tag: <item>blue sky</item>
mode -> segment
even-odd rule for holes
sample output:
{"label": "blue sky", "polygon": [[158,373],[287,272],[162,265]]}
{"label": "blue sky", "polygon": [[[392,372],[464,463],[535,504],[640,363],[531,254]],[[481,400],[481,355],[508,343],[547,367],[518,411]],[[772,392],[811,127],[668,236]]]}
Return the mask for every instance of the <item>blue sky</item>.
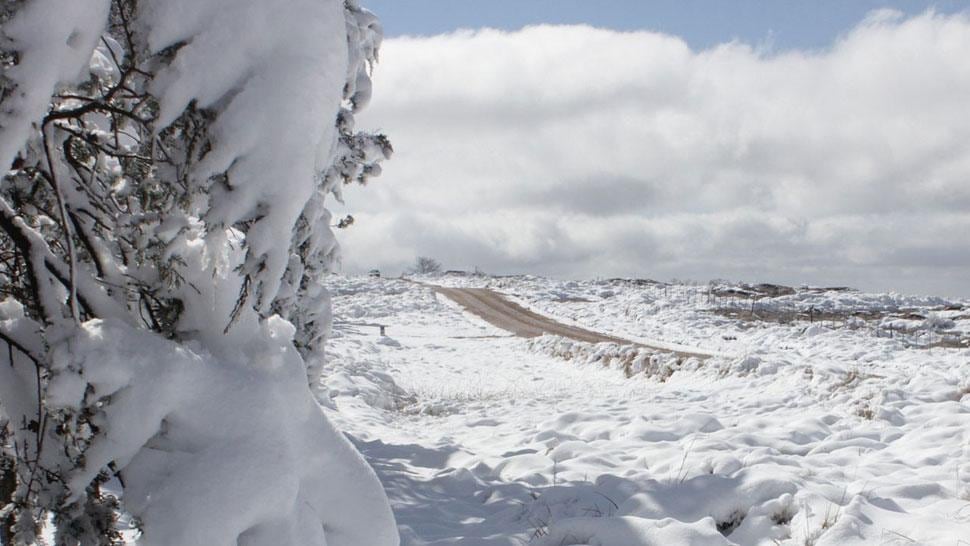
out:
{"label": "blue sky", "polygon": [[932,8],[942,13],[952,13],[970,8],[970,0],[939,0],[935,2],[893,0],[804,0],[547,0],[363,0],[363,4],[381,17],[388,36],[440,34],[462,28],[490,27],[511,30],[534,24],[585,24],[619,30],[653,30],[682,37],[695,50],[736,39],[753,44],[770,44],[775,50],[824,48],[840,35],[854,26],[873,9],[890,8],[912,15]]}

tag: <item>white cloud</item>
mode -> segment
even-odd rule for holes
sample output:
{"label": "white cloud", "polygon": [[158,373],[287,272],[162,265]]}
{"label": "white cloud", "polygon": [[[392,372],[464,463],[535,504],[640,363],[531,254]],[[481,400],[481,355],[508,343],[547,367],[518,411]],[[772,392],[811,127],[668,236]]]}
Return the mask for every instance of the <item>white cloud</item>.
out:
{"label": "white cloud", "polygon": [[449,267],[576,276],[723,277],[795,283],[852,284],[860,287],[970,295],[970,86],[970,15],[909,17],[875,12],[826,51],[767,53],[737,42],[696,53],[677,37],[645,32],[624,33],[581,26],[527,28],[517,32],[486,30],[423,38],[402,38],[386,41],[376,74],[374,101],[360,123],[387,131],[397,149],[382,178],[365,188],[349,188],[346,207],[359,221],[342,235],[346,270],[402,269],[418,254],[434,256]]}

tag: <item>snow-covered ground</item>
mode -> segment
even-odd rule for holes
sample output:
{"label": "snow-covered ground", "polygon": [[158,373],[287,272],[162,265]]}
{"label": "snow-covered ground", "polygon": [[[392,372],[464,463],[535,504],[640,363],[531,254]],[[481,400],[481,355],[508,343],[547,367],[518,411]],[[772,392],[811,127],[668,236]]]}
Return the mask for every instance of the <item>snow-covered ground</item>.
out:
{"label": "snow-covered ground", "polygon": [[[534,310],[617,336],[694,345],[732,355],[688,361],[671,373],[623,372],[616,347],[594,347],[557,338],[519,339],[485,324],[424,286],[405,281],[331,276],[336,324],[321,397],[336,425],[346,431],[378,473],[390,497],[404,545],[704,545],[970,545],[970,349],[940,346],[931,341],[969,329],[957,302],[889,295],[809,291],[756,301],[753,317],[748,299],[714,301],[706,287],[641,285],[625,281],[564,282],[538,278],[442,277],[436,282],[492,287]],[[814,306],[820,318],[780,322],[766,311]],[[886,320],[909,320],[911,328],[887,333]],[[379,336],[377,324],[387,325],[386,336]]]}

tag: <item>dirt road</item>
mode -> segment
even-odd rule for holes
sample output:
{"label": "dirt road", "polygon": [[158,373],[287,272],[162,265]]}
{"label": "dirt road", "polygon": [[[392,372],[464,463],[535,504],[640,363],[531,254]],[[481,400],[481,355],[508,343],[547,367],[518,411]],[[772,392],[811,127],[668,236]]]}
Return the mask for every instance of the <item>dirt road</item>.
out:
{"label": "dirt road", "polygon": [[670,344],[636,342],[617,337],[601,334],[577,327],[564,324],[526,309],[491,290],[484,288],[459,288],[436,286],[430,286],[438,293],[456,302],[466,310],[480,317],[496,327],[509,331],[521,337],[536,337],[546,334],[557,335],[580,341],[592,343],[608,342],[638,346],[664,352],[676,353],[681,356],[703,358],[718,355],[718,353],[688,347],[674,346]]}

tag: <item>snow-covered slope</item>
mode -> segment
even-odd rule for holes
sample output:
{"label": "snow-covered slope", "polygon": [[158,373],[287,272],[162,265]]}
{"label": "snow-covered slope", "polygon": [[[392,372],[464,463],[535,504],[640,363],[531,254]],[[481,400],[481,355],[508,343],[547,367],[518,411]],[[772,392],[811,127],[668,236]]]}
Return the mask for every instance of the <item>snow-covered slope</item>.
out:
{"label": "snow-covered slope", "polygon": [[[698,360],[666,374],[622,373],[614,355],[622,348],[594,347],[558,338],[518,339],[477,320],[426,287],[405,281],[336,277],[328,279],[334,294],[335,330],[324,386],[331,419],[350,433],[387,488],[404,544],[673,546],[707,544],[774,545],[960,544],[970,539],[970,350],[914,342],[912,333],[883,337],[878,316],[853,327],[849,310],[880,308],[888,313],[944,312],[962,302],[837,292],[823,296],[787,295],[792,302],[822,297],[833,307],[814,321],[784,322],[729,315],[727,306],[750,309],[748,301],[707,303],[698,287],[666,287],[622,281],[561,282],[537,278],[444,278],[436,281],[492,286],[534,309],[619,336],[652,338],[730,351],[738,357]],[[772,298],[757,300],[763,310],[789,303]]]}

